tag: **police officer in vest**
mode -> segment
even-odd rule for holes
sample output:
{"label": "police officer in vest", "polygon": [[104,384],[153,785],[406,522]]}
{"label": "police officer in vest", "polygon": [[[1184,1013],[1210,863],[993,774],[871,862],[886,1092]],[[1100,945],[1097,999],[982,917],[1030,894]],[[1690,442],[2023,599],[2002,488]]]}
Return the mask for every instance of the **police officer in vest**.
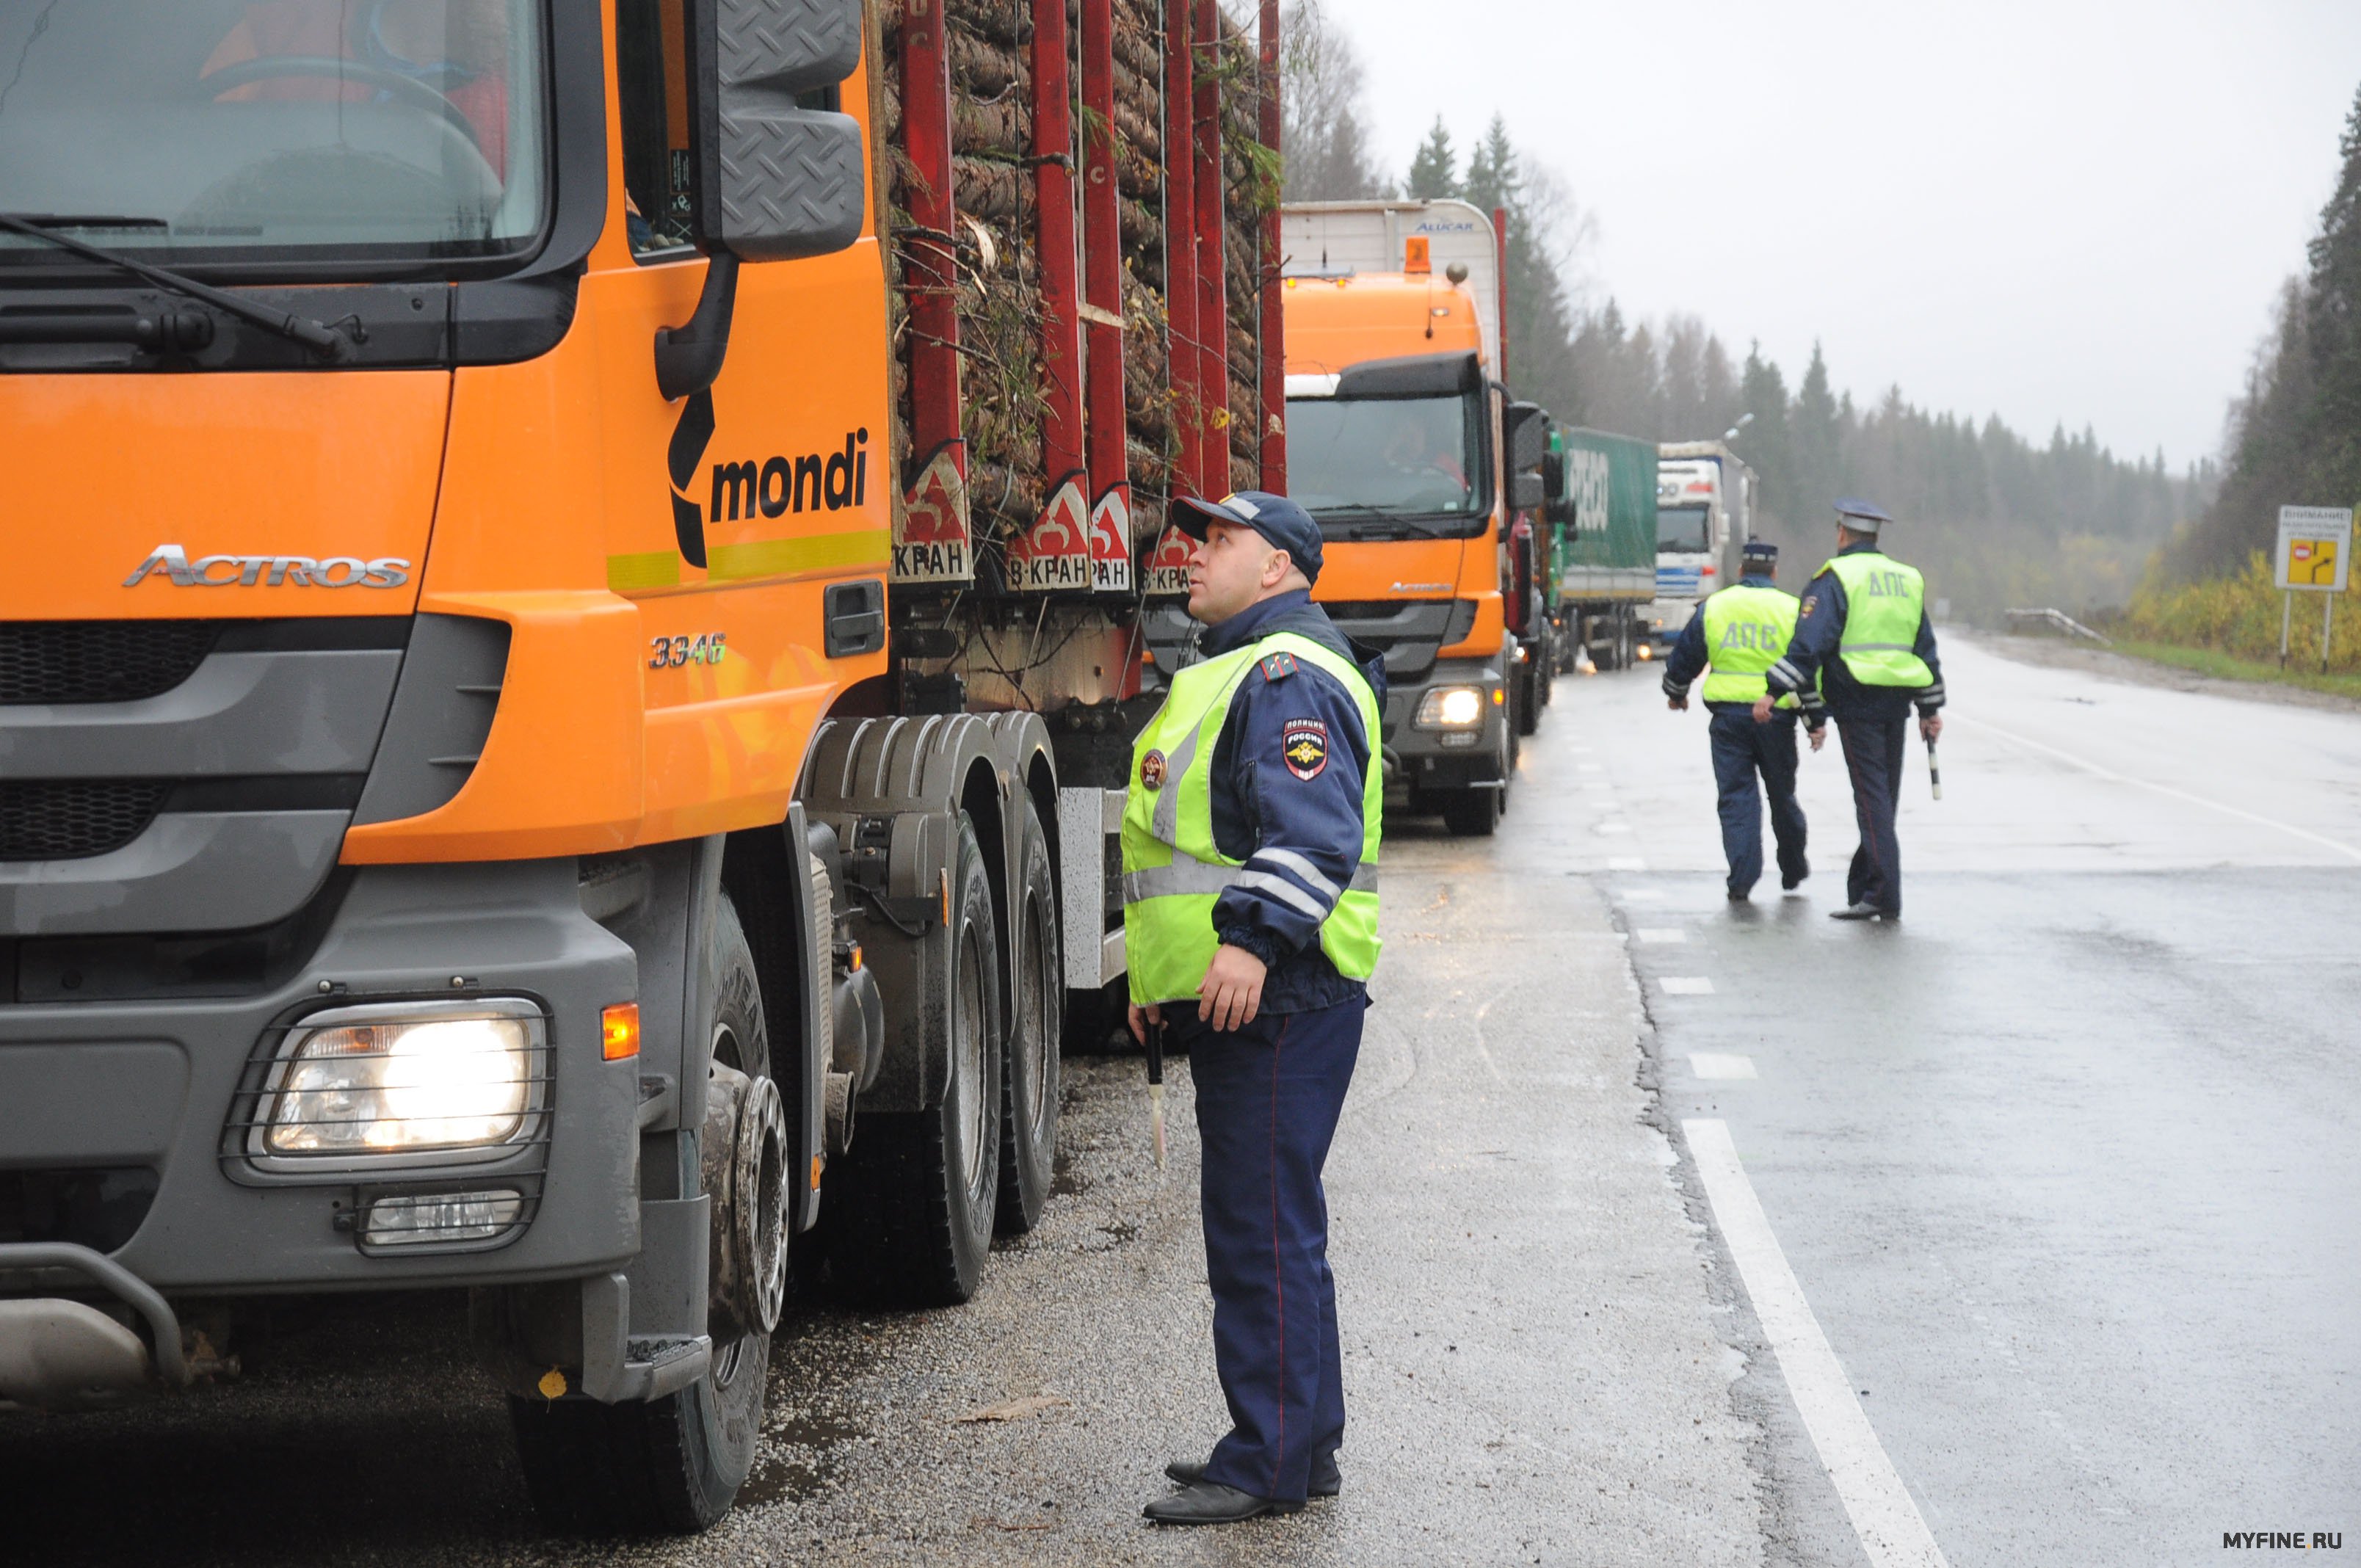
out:
{"label": "police officer in vest", "polygon": [[1786,652],[1768,670],[1766,695],[1755,704],[1755,718],[1768,721],[1775,696],[1799,693],[1808,710],[1817,685],[1838,726],[1853,792],[1861,841],[1849,871],[1847,906],[1830,914],[1839,920],[1899,920],[1901,909],[1900,862],[1894,817],[1912,707],[1922,737],[1932,742],[1939,734],[1945,694],[1920,572],[1881,553],[1880,532],[1893,519],[1870,502],[1848,499],[1837,502],[1839,550],[1808,585]]}
{"label": "police officer in vest", "polygon": [[[1711,716],[1708,728],[1730,902],[1745,902],[1763,871],[1761,796],[1767,796],[1783,888],[1792,892],[1808,876],[1806,817],[1795,796],[1797,698],[1781,697],[1768,722],[1756,722],[1753,705],[1767,694],[1765,673],[1785,650],[1796,625],[1798,600],[1773,586],[1778,547],[1765,541],[1749,541],[1741,550],[1742,581],[1708,596],[1687,623],[1667,659],[1662,685],[1672,710],[1686,710],[1690,685],[1710,665],[1700,694]],[[1809,728],[1812,748],[1817,751],[1824,740],[1825,718],[1815,710]]]}
{"label": "police officer in vest", "polygon": [[1357,1054],[1378,946],[1377,872],[1381,823],[1382,661],[1362,661],[1308,594],[1323,561],[1318,524],[1285,497],[1247,490],[1216,503],[1176,499],[1171,521],[1199,542],[1191,554],[1189,615],[1204,624],[1200,662],[1176,672],[1164,705],[1137,740],[1121,835],[1131,1028],[1138,1038],[1156,1026],[1190,1049],[1202,1154],[1202,1213],[1214,1314],[1214,1354],[1233,1427],[1206,1458],[1176,1460],[1166,1472],[1181,1488],[1146,1506],[1147,1517],[1165,1524],[1215,1524],[1300,1509],[1308,1496],[1334,1496],[1345,1417],[1334,1290],[1326,1260],[1327,1213],[1321,1175]]}

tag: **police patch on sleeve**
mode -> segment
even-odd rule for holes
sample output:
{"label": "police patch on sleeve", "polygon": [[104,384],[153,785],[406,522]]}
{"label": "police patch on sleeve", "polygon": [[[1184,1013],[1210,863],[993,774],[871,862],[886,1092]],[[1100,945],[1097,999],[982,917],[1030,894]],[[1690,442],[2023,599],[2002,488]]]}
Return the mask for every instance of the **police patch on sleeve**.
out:
{"label": "police patch on sleeve", "polygon": [[1280,750],[1289,769],[1297,778],[1308,782],[1316,778],[1323,772],[1329,758],[1329,737],[1327,726],[1319,719],[1290,719],[1283,727]]}

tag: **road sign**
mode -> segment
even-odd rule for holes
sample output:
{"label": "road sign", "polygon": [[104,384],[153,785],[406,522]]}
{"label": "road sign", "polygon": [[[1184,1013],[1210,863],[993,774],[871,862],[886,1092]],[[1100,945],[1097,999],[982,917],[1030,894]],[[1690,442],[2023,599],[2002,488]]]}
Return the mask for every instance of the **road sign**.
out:
{"label": "road sign", "polygon": [[2343,592],[2346,589],[2354,524],[2353,511],[2345,509],[2292,506],[2279,508],[2275,565],[2276,586],[2286,591]]}

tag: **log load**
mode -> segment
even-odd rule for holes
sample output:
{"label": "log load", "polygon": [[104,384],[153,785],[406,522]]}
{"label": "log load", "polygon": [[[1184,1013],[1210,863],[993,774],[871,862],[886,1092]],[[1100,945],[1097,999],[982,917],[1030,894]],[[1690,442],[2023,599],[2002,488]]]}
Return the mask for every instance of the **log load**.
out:
{"label": "log load", "polygon": [[[904,286],[929,231],[912,232],[911,203],[918,170],[905,148],[902,29],[907,17],[939,23],[950,82],[950,131],[955,226],[947,238],[955,259],[959,430],[966,444],[968,499],[981,592],[1003,581],[997,564],[1010,538],[1033,526],[1048,499],[1044,458],[1044,282],[1037,249],[1038,164],[1033,147],[1032,0],[875,0],[877,35],[887,41],[873,112],[880,134],[879,206],[890,283],[895,455],[907,486],[919,454],[912,446],[911,321]],[[1143,554],[1161,532],[1188,412],[1171,389],[1165,271],[1167,148],[1188,148],[1186,104],[1169,126],[1164,93],[1165,0],[1115,0],[1114,132],[1122,258],[1125,431],[1134,543]],[[1258,485],[1262,218],[1278,198],[1277,159],[1257,142],[1258,83],[1255,42],[1224,16],[1219,40],[1193,49],[1197,71],[1220,81],[1225,315],[1217,337],[1229,385],[1206,400],[1231,489]],[[1082,0],[1067,0],[1070,53],[1080,49]],[[1085,126],[1078,115],[1072,154],[1079,163]]]}

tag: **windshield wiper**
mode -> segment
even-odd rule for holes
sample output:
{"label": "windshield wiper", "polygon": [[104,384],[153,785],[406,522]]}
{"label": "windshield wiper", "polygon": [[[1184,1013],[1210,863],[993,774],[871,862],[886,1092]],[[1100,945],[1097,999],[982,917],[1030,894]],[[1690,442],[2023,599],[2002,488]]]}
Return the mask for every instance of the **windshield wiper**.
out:
{"label": "windshield wiper", "polygon": [[1364,503],[1346,503],[1341,505],[1322,507],[1314,510],[1314,518],[1324,526],[1331,525],[1356,530],[1368,528],[1397,529],[1414,535],[1427,537],[1444,537],[1452,525],[1448,521],[1439,521],[1416,514],[1400,513],[1386,508]]}
{"label": "windshield wiper", "polygon": [[355,345],[349,337],[315,319],[269,309],[173,271],[52,231],[61,228],[168,228],[163,220],[149,217],[100,216],[0,213],[0,229],[34,239],[132,274],[156,285],[196,300],[256,326],[297,342],[331,363],[345,363],[352,358]]}

